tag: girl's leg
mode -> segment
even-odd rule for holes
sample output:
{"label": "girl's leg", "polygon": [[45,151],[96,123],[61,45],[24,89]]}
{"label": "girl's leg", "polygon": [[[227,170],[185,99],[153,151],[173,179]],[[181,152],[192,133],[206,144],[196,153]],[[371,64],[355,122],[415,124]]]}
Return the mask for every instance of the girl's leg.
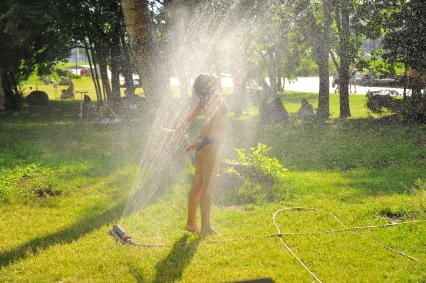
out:
{"label": "girl's leg", "polygon": [[217,166],[216,159],[217,145],[209,145],[204,148],[204,152],[199,152],[203,154],[203,165],[201,169],[203,178],[202,179],[201,213],[201,233],[205,235],[215,233],[211,227],[210,220],[211,197],[212,189],[212,185],[217,173]]}
{"label": "girl's leg", "polygon": [[190,191],[188,199],[188,215],[186,229],[191,232],[197,232],[198,230],[196,220],[196,215],[198,207],[199,206],[202,192],[202,179],[199,160],[197,160],[196,164],[196,168],[194,180],[191,191]]}

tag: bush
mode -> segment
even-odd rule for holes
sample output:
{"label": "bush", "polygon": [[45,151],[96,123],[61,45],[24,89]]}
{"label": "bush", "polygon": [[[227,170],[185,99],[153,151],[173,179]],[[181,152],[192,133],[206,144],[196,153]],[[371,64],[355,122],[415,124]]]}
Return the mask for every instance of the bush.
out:
{"label": "bush", "polygon": [[420,94],[413,97],[407,97],[404,101],[400,98],[387,95],[382,95],[381,92],[368,92],[367,95],[367,108],[374,113],[382,114],[387,111],[400,116],[404,121],[413,122],[426,122],[426,94]]}
{"label": "bush", "polygon": [[61,69],[55,69],[56,74],[60,77],[67,77],[71,75],[72,74],[69,70]]}
{"label": "bush", "polygon": [[259,177],[261,180],[264,176],[272,178],[275,181],[284,176],[284,173],[287,171],[279,161],[277,158],[268,156],[268,154],[271,148],[265,144],[259,143],[256,147],[252,147],[249,152],[245,149],[237,149],[239,159],[236,163],[248,168],[249,170],[253,172],[252,177]]}
{"label": "bush", "polygon": [[37,91],[32,91],[26,98],[26,102],[30,105],[47,105],[49,100],[49,98],[46,92],[42,91],[38,91],[36,90]]}
{"label": "bush", "polygon": [[250,148],[250,150],[242,149],[237,149],[238,160],[227,160],[228,166],[221,175],[218,180],[220,185],[218,189],[220,196],[218,197],[222,203],[235,203],[240,204],[266,202],[274,201],[276,198],[276,188],[275,184],[284,177],[286,170],[276,157],[267,156],[271,148],[264,144],[259,143],[256,147]]}

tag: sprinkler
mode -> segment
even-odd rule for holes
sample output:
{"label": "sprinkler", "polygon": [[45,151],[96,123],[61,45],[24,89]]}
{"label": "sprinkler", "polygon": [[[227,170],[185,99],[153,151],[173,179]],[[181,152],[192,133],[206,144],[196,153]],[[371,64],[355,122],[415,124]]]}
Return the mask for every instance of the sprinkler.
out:
{"label": "sprinkler", "polygon": [[113,227],[111,231],[109,231],[109,234],[115,238],[115,239],[123,244],[135,244],[135,242],[133,239],[133,238],[126,234],[126,233],[120,226],[116,224],[117,225],[113,225]]}

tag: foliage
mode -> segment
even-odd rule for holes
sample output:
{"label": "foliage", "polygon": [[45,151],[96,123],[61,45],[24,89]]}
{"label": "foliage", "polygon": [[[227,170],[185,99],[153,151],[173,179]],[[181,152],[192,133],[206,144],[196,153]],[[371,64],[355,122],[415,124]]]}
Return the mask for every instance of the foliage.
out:
{"label": "foliage", "polygon": [[404,73],[405,69],[403,64],[401,63],[395,62],[385,58],[384,57],[385,54],[382,48],[377,50],[373,50],[371,53],[371,57],[367,60],[366,61],[367,65],[363,68],[370,70],[374,74],[380,74],[397,76],[404,75]]}
{"label": "foliage", "polygon": [[267,176],[271,177],[275,180],[277,180],[285,175],[286,170],[287,171],[276,157],[272,157],[267,154],[271,151],[271,147],[261,143],[257,143],[259,144],[255,147],[250,148],[250,150],[243,149],[241,148],[236,150],[239,158],[237,162],[240,166],[245,166],[253,170],[255,175],[262,176]]}
{"label": "foliage", "polygon": [[[312,58],[308,57],[303,57],[300,62],[300,63],[297,67],[296,71],[296,75],[302,77],[314,77],[318,75],[319,70],[318,66]],[[337,71],[335,66],[331,60],[329,62],[330,75],[335,75]]]}
{"label": "foliage", "polygon": [[232,190],[226,193],[226,200],[221,202],[226,203],[232,200],[238,204],[261,203],[274,201],[281,194],[277,194],[275,185],[283,180],[287,169],[285,169],[278,159],[269,155],[271,148],[264,144],[260,143],[255,147],[253,147],[248,150],[242,148],[236,149],[238,160],[228,160],[228,164],[232,164],[226,169],[225,176],[232,179],[233,175],[237,176],[242,179],[242,182],[237,182]]}
{"label": "foliage", "polygon": [[387,8],[384,21],[383,21],[385,32],[383,40],[383,47],[385,51],[385,58],[389,58],[395,61],[403,62],[409,68],[415,69],[421,72],[426,72],[426,50],[425,52],[426,40],[424,34],[426,34],[426,24],[424,14],[426,10],[426,2],[422,0],[414,0],[401,2],[397,0],[392,0],[382,4]]}
{"label": "foliage", "polygon": [[400,115],[402,119],[408,122],[426,122],[426,96],[422,95],[411,97],[406,97],[405,101],[401,99],[401,98],[378,94],[372,92],[367,95],[367,105],[368,109],[375,113],[381,114],[387,111],[391,112],[391,113]]}
{"label": "foliage", "polygon": [[422,0],[412,0],[408,1],[392,0],[382,0],[378,1],[363,1],[357,16],[359,20],[357,24],[356,28],[368,37],[374,39],[381,38],[382,48],[377,52],[380,52],[387,64],[394,65],[397,63],[401,63],[405,64],[406,68],[411,68],[421,72],[426,70],[426,53],[423,48],[426,44],[424,35],[426,31],[425,19],[423,14],[426,9],[426,2]]}
{"label": "foliage", "polygon": [[14,1],[7,0],[2,2],[2,8],[0,12],[0,36],[2,39],[0,42],[0,62],[2,62],[0,70],[0,74],[5,92],[7,108],[19,109],[21,101],[19,98],[20,94],[17,84],[18,80],[26,79],[36,68],[40,74],[51,71],[55,61],[63,59],[68,56],[69,44],[69,39],[55,25],[54,17],[49,6],[49,1],[26,1],[24,0]]}
{"label": "foliage", "polygon": [[375,113],[381,114],[385,112],[385,109],[391,111],[389,112],[395,113],[399,112],[403,103],[403,101],[399,98],[395,98],[389,95],[376,95],[373,93],[368,93],[367,96],[368,99],[366,104],[369,110]]}
{"label": "foliage", "polygon": [[55,71],[55,72],[59,77],[64,76],[62,77],[67,77],[71,75],[73,73],[69,70],[60,68],[56,68]]}

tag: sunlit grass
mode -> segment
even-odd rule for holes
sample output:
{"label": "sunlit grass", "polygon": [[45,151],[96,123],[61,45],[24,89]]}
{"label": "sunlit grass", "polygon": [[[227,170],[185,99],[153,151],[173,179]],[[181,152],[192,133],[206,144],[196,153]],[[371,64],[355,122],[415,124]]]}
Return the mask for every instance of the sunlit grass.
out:
{"label": "sunlit grass", "polygon": [[[271,276],[277,282],[311,282],[312,278],[274,238],[218,243],[208,243],[183,231],[186,214],[186,196],[191,184],[185,172],[164,190],[166,194],[150,205],[139,215],[120,219],[146,137],[144,121],[131,121],[116,125],[103,125],[77,122],[78,101],[54,101],[47,107],[26,107],[20,112],[2,114],[0,126],[0,184],[7,184],[12,193],[0,203],[0,282],[173,282],[225,282]],[[273,153],[288,170],[282,181],[274,187],[275,199],[270,202],[226,206],[216,203],[212,215],[213,226],[223,234],[212,239],[219,240],[244,236],[277,233],[271,221],[271,214],[283,206],[317,207],[319,212],[288,212],[277,218],[283,232],[316,231],[341,228],[340,224],[329,217],[329,213],[335,214],[347,225],[379,225],[392,221],[385,213],[393,213],[403,220],[425,220],[426,216],[425,174],[426,170],[424,145],[426,128],[422,125],[401,125],[367,118],[364,96],[351,96],[353,119],[347,121],[333,120],[323,125],[294,121],[281,125],[263,125],[259,123],[255,106],[239,119],[232,119],[226,133],[227,142],[222,154],[224,158],[235,158],[235,148],[252,146],[259,142],[270,145]],[[426,223],[419,223],[377,230],[305,237],[288,236],[285,240],[311,269],[325,282],[358,282],[362,281],[421,282],[426,281],[426,270],[423,265],[385,249],[371,241],[370,237],[426,261]],[[107,233],[113,224],[118,222],[139,241],[149,243],[167,243],[167,247],[145,248],[118,245]],[[283,96],[284,105],[290,113],[296,112],[303,96],[316,106],[316,94],[289,93]],[[59,196],[39,198],[31,192],[44,187],[63,192]],[[338,97],[331,95],[331,110],[335,118],[338,113]],[[90,86],[91,81],[85,78],[76,82],[76,87]],[[186,164],[180,158],[177,164]]]}

